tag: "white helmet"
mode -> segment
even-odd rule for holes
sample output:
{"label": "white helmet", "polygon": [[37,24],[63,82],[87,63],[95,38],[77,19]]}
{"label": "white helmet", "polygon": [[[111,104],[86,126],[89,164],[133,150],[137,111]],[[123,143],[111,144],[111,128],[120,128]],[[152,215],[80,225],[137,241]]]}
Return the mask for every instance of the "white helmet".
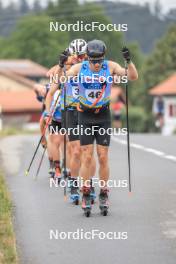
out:
{"label": "white helmet", "polygon": [[81,39],[76,39],[72,41],[69,46],[69,52],[71,55],[75,54],[79,55],[87,53],[86,52],[87,44],[85,40]]}

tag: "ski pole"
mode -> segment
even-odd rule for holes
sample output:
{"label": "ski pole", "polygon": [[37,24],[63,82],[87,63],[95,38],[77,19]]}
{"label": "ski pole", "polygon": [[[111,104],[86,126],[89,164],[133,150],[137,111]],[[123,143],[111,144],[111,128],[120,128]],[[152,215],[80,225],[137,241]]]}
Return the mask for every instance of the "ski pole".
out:
{"label": "ski pole", "polygon": [[[64,198],[65,202],[67,200],[66,187],[66,179],[67,175],[66,168],[66,150],[67,152],[66,145],[66,132],[64,135],[64,178],[65,182],[64,189]],[[64,88],[63,86],[64,90],[64,127],[66,130],[66,86],[64,82]],[[66,78],[66,67],[64,64],[63,73],[64,71],[64,75]]]}
{"label": "ski pole", "polygon": [[46,150],[46,148],[44,148],[43,153],[39,164],[35,177],[34,175],[34,180],[37,180],[38,175],[42,164],[43,160]]}
{"label": "ski pole", "polygon": [[[127,132],[127,145],[128,161],[128,172],[129,188],[129,193],[131,193],[131,165],[130,144],[130,139],[129,122],[129,116],[128,99],[128,77],[127,80],[125,87],[126,99],[126,116]],[[127,68],[127,63],[125,60],[125,75],[127,78],[127,72],[128,66]]]}
{"label": "ski pole", "polygon": [[44,136],[49,124],[54,113],[55,109],[57,105],[57,103],[59,99],[60,93],[58,93],[58,96],[56,100],[53,108],[48,118],[47,122],[45,126],[42,134],[38,143],[35,151],[32,157],[31,161],[27,170],[25,172],[26,177],[28,175],[33,162],[38,150],[42,140]]}

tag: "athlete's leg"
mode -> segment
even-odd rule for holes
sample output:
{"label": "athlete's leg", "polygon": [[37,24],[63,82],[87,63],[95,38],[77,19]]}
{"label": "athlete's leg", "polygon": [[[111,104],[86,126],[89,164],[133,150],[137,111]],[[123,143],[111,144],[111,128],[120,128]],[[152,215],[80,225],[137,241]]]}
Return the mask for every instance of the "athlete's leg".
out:
{"label": "athlete's leg", "polygon": [[95,190],[95,188],[93,179],[96,173],[96,161],[94,155],[93,155],[90,167],[90,172],[91,178],[90,176],[91,180],[90,183],[91,187],[91,191],[90,196],[91,194],[92,204],[93,204],[96,197]]}
{"label": "athlete's leg", "polygon": [[88,182],[91,178],[92,174],[91,176],[91,168],[93,156],[94,145],[92,144],[88,144],[90,145],[85,145],[81,146],[82,157],[81,162],[82,160],[81,165],[81,169],[80,173],[81,177],[82,178],[84,183],[87,181]]}
{"label": "athlete's leg", "polygon": [[[42,136],[43,134],[43,132],[45,128],[46,123],[44,118],[43,115],[42,115],[39,122],[40,126],[40,132]],[[41,143],[43,147],[46,147],[47,145],[46,137],[44,135],[41,142]]]}
{"label": "athlete's leg", "polygon": [[53,134],[51,135],[50,136],[52,148],[52,156],[54,161],[56,160],[60,160],[60,149],[59,149],[61,141],[61,137],[62,136]]}
{"label": "athlete's leg", "polygon": [[97,145],[97,152],[99,163],[99,177],[101,181],[103,181],[106,187],[106,184],[109,178],[109,170],[108,157],[108,153],[109,147],[100,145]]}
{"label": "athlete's leg", "polygon": [[80,141],[78,140],[74,140],[76,141],[70,141],[69,143],[71,150],[70,164],[71,174],[72,177],[77,177],[79,176],[79,172],[81,163],[81,154]]}
{"label": "athlete's leg", "polygon": [[109,179],[109,170],[108,153],[110,141],[110,134],[108,134],[108,128],[111,127],[111,124],[108,118],[107,121],[104,122],[99,125],[99,129],[102,128],[104,129],[105,133],[101,134],[98,132],[96,135],[97,148],[97,152],[99,163],[99,177],[101,185],[100,186],[99,203],[99,207],[101,211],[102,214],[105,215],[107,214],[107,210],[109,206],[108,192],[107,183]]}
{"label": "athlete's leg", "polygon": [[[69,175],[70,173],[70,156],[71,154],[70,147],[68,139],[68,137],[66,137],[66,168]],[[62,165],[63,167],[64,155],[64,135],[62,135],[61,140],[60,149],[60,153],[62,161]]]}
{"label": "athlete's leg", "polygon": [[91,178],[95,176],[96,170],[96,161],[94,155],[93,156],[91,160],[90,171]]}
{"label": "athlete's leg", "polygon": [[[54,131],[59,131],[61,127],[61,123],[56,121],[52,120],[49,131],[51,132],[50,137],[51,141],[52,155],[55,171],[55,175],[56,177],[60,177],[61,176],[60,161],[60,146],[62,139],[62,135],[58,134],[55,134]],[[54,129],[51,129],[52,128]]]}

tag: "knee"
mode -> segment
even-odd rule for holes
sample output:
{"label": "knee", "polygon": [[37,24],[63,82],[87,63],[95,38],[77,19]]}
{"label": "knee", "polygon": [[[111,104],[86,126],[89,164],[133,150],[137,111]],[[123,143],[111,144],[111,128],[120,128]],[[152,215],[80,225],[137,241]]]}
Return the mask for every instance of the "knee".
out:
{"label": "knee", "polygon": [[86,167],[89,167],[91,163],[92,157],[90,154],[85,154],[82,161]]}
{"label": "knee", "polygon": [[74,149],[73,154],[74,159],[78,160],[79,158],[80,160],[80,149]]}
{"label": "knee", "polygon": [[81,151],[80,149],[80,145],[73,143],[75,144],[71,145],[71,152],[73,156],[74,159],[80,159],[80,155]]}
{"label": "knee", "polygon": [[59,137],[55,136],[53,138],[53,143],[55,146],[59,146],[60,145],[60,141]]}
{"label": "knee", "polygon": [[108,159],[107,155],[103,154],[100,154],[98,158],[99,158],[99,162],[101,166],[103,166],[107,165],[107,161]]}

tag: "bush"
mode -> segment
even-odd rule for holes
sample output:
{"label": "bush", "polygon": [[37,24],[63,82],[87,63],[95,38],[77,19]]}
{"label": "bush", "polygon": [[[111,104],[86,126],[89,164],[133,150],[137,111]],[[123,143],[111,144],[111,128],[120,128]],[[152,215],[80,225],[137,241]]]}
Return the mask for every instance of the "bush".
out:
{"label": "bush", "polygon": [[[147,114],[143,108],[141,107],[135,107],[137,106],[129,107],[129,120],[130,132],[137,132],[135,133],[145,132],[147,131],[146,126],[147,118]],[[122,121],[123,127],[126,127],[126,110],[124,109],[122,113]]]}

